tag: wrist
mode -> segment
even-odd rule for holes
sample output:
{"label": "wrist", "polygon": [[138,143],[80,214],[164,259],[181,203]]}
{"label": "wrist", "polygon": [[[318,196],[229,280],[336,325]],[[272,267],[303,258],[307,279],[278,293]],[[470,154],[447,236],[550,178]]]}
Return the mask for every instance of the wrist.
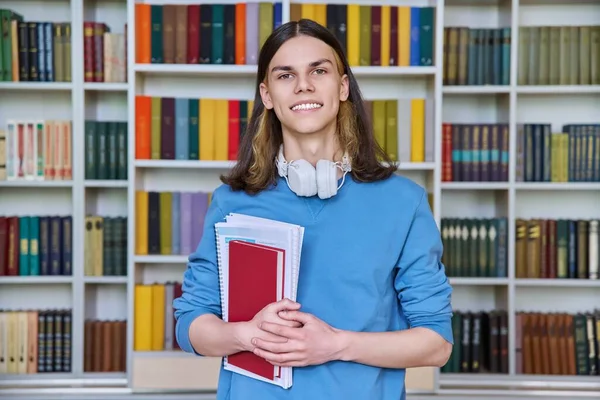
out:
{"label": "wrist", "polygon": [[353,345],[352,345],[355,334],[353,332],[345,330],[338,330],[336,333],[337,337],[335,341],[336,347],[334,355],[334,359],[342,361],[351,361],[352,357],[351,353],[352,351]]}
{"label": "wrist", "polygon": [[249,345],[249,341],[247,340],[248,322],[235,322],[229,324],[231,327],[231,331],[232,337],[234,344],[235,349],[239,352],[242,351],[250,351]]}

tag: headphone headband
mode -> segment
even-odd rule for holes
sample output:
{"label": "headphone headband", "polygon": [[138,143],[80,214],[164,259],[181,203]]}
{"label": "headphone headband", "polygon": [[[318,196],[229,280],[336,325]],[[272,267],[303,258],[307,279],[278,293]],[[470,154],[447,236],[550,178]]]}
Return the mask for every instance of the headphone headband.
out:
{"label": "headphone headband", "polygon": [[[285,158],[283,152],[283,144],[280,146],[277,158],[277,166],[279,175],[283,177],[287,176],[287,172],[289,164]],[[352,171],[350,159],[346,151],[343,156],[341,161],[334,163],[339,165],[343,172],[348,172]]]}

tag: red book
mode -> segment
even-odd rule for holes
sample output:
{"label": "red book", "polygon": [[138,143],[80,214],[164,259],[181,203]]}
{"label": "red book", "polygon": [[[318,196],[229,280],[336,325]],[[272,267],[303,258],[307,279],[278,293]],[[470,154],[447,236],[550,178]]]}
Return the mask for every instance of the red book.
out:
{"label": "red book", "polygon": [[[284,283],[284,250],[276,248],[238,240],[230,240],[229,245],[229,271],[227,292],[228,310],[228,322],[235,322],[249,321],[261,310],[269,304],[282,299]],[[279,369],[264,359],[250,352],[240,352],[228,356],[228,363],[239,368],[271,380],[279,375]]]}

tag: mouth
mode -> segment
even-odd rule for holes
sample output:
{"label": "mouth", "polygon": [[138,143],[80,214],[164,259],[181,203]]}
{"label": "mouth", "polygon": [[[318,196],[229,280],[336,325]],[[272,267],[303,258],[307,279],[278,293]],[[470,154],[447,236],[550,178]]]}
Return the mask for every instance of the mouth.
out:
{"label": "mouth", "polygon": [[289,108],[294,112],[311,111],[312,111],[320,109],[323,105],[322,103],[316,102],[301,102],[303,103],[298,103]]}

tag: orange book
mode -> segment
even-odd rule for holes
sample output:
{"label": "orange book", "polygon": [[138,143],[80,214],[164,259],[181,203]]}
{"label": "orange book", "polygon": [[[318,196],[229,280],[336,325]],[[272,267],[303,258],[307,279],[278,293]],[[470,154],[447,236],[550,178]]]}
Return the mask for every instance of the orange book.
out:
{"label": "orange book", "polygon": [[150,132],[151,122],[151,96],[138,95],[135,100],[136,136],[135,149],[136,159],[150,159],[151,147],[151,136]]}
{"label": "orange book", "polygon": [[136,58],[136,63],[151,63],[151,4],[135,3],[135,14]]}
{"label": "orange book", "polygon": [[235,27],[236,25],[235,34],[235,64],[242,65],[246,64],[246,53],[245,55],[246,47],[246,3],[237,3],[235,7]]}

